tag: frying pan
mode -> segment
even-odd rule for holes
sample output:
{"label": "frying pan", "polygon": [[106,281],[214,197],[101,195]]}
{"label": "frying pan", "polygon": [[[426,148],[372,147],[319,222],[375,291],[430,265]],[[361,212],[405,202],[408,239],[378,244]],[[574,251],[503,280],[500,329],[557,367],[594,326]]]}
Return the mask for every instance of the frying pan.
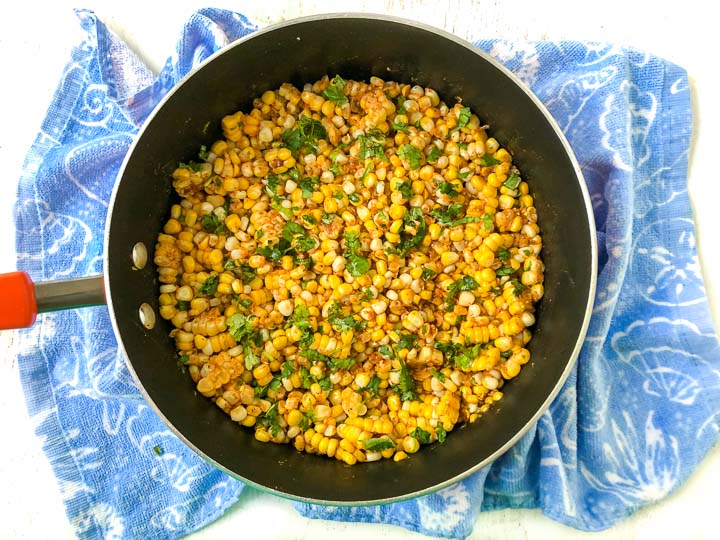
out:
{"label": "frying pan", "polygon": [[[261,30],[221,50],[180,82],[159,104],[138,135],[125,160],[111,200],[106,228],[104,276],[33,285],[25,273],[0,276],[0,286],[13,309],[0,309],[0,328],[29,326],[38,312],[107,302],[118,344],[145,398],[170,427],[188,446],[217,467],[251,485],[299,500],[337,505],[386,503],[434,491],[466,477],[505,453],[536,421],[562,387],[582,346],[595,293],[597,261],[593,214],[580,168],[559,128],[537,98],[502,66],[464,41],[442,31],[400,19],[377,15],[339,14],[302,18]],[[219,121],[224,115],[251,108],[253,98],[288,81],[299,87],[326,74],[363,81],[373,76],[432,87],[449,104],[459,95],[490,126],[492,134],[510,151],[534,193],[544,244],[545,296],[538,306],[534,337],[530,344],[532,359],[519,376],[506,384],[503,400],[473,424],[455,429],[443,444],[434,444],[400,462],[386,460],[349,467],[338,461],[297,452],[292,446],[259,443],[251,431],[241,428],[209,400],[195,395],[192,381],[178,368],[170,324],[158,318],[158,283],[151,250],[176,198],[171,185],[171,174],[178,162],[195,156],[199,146],[221,138]],[[147,265],[142,259],[142,244],[147,249]]]}

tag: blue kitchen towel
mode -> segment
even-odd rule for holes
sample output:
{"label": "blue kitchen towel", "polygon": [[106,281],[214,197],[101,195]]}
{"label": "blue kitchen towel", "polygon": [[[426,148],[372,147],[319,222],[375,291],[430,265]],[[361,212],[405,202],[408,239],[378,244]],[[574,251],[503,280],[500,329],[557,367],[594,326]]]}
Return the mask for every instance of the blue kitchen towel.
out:
{"label": "blue kitchen towel", "polygon": [[[587,531],[606,528],[645,505],[660,500],[679,487],[718,439],[720,404],[720,355],[709,312],[695,247],[695,231],[685,182],[691,129],[690,93],[685,70],[651,55],[602,43],[479,41],[476,45],[504,63],[532,88],[554,115],[575,150],[590,190],[598,230],[599,250],[598,294],[587,339],[576,367],[559,396],[537,424],[514,448],[488,468],[438,493],[393,505],[359,508],[336,508],[297,504],[298,511],[313,518],[391,523],[434,536],[461,538],[469,534],[479,510],[540,507],[552,519]],[[173,435],[141,397],[119,354],[105,307],[42,315],[34,328],[21,333],[19,364],[29,410],[58,481],[70,523],[80,538],[174,538],[190,533],[217,518],[236,501],[244,485],[205,463]],[[89,275],[102,271],[103,231],[109,197],[120,165],[140,125],[161,97],[187,72],[217,50],[256,29],[243,15],[204,8],[193,15],[184,27],[176,52],[157,77],[89,11],[77,11],[87,37],[73,52],[36,141],[27,156],[16,205],[18,266],[37,280]]]}

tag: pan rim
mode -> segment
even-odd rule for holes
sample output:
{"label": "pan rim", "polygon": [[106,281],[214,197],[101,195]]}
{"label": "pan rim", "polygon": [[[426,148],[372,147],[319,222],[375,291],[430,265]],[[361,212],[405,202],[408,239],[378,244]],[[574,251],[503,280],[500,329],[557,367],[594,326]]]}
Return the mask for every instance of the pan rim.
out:
{"label": "pan rim", "polygon": [[210,55],[207,59],[187,73],[159,102],[148,116],[138,131],[122,163],[110,198],[104,234],[104,254],[109,252],[110,235],[115,202],[127,166],[143,134],[156,115],[182,86],[209,63],[252,39],[276,30],[310,22],[341,19],[378,20],[417,28],[437,35],[467,49],[480,57],[502,73],[524,92],[546,119],[562,145],[576,175],[584,203],[588,226],[591,255],[590,275],[588,296],[581,327],[574,347],[561,374],[551,392],[532,416],[505,444],[476,464],[461,473],[432,486],[406,494],[387,498],[357,501],[337,501],[318,499],[292,494],[255,482],[230,470],[206,454],[191,442],[165,415],[150,396],[135,370],[125,350],[115,313],[110,278],[109,258],[104,256],[104,282],[110,319],[123,358],[144,399],[172,432],[185,444],[204,460],[232,477],[259,490],[299,502],[329,506],[364,506],[394,503],[430,494],[461,481],[492,463],[513,447],[538,421],[541,415],[545,413],[560,391],[573,369],[584,343],[592,314],[597,285],[598,251],[595,221],[589,192],[579,163],[561,128],[542,102],[517,76],[495,59],[469,42],[441,29],[405,18],[382,14],[351,12],[334,12],[306,16],[270,25],[252,32]]}

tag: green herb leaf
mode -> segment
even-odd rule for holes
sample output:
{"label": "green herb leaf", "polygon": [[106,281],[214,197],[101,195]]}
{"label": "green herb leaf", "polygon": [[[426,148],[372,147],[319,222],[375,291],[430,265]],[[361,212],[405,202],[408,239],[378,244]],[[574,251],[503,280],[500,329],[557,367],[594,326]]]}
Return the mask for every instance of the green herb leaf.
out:
{"label": "green herb leaf", "polygon": [[516,270],[511,267],[503,267],[499,268],[495,271],[496,275],[501,277],[503,276],[507,276],[511,275],[516,272],[514,271]]}
{"label": "green herb leaf", "polygon": [[467,126],[471,118],[472,113],[469,107],[462,107],[459,112],[458,117],[458,123],[456,129],[461,129]]}
{"label": "green herb leaf", "polygon": [[246,337],[251,337],[254,333],[252,322],[253,317],[244,315],[239,313],[235,313],[226,319],[228,330],[237,343],[241,343]]}
{"label": "green herb leaf", "polygon": [[410,435],[416,439],[417,439],[420,444],[430,444],[431,440],[430,439],[430,433],[429,433],[421,428],[417,427],[411,431]]}
{"label": "green herb leaf", "polygon": [[436,432],[437,440],[440,444],[444,443],[446,439],[447,433],[443,426],[442,425],[438,425],[435,430]]}
{"label": "green herb leaf", "polygon": [[471,291],[475,289],[479,286],[478,282],[470,276],[466,275],[460,279],[451,284],[448,290],[448,294],[446,300],[448,304],[452,303],[457,296],[461,291]]}
{"label": "green herb leaf", "polygon": [[301,345],[308,345],[312,342],[314,333],[309,317],[309,310],[305,304],[298,304],[295,308],[288,322],[288,327],[294,325],[302,332]]}
{"label": "green herb leaf", "polygon": [[326,89],[322,91],[321,95],[326,98],[341,106],[348,103],[348,99],[343,92],[346,83],[347,82],[338,75],[337,75],[330,81],[330,85]]}
{"label": "green herb leaf", "polygon": [[439,381],[444,383],[446,379],[445,375],[439,371],[433,368],[432,371],[432,376],[433,376],[439,380]]}
{"label": "green herb leaf", "polygon": [[494,219],[492,215],[493,214],[485,213],[482,218],[483,226],[485,230],[490,230],[493,228],[494,224]]}
{"label": "green herb leaf", "polygon": [[281,368],[281,377],[282,379],[286,379],[290,378],[295,371],[295,369],[294,365],[292,361],[289,360],[284,363],[283,364]]}
{"label": "green herb leaf", "polygon": [[513,293],[515,297],[519,297],[520,296],[526,291],[528,287],[517,280],[512,281],[513,287]]}
{"label": "green herb leaf", "polygon": [[332,372],[338,371],[347,370],[354,366],[357,361],[355,358],[351,358],[337,359],[330,357],[327,363]]}
{"label": "green herb leaf", "polygon": [[223,221],[214,213],[210,213],[203,216],[201,220],[201,224],[204,230],[211,233],[216,234],[221,234],[227,231]]}
{"label": "green herb leaf", "polygon": [[365,439],[361,441],[364,445],[366,450],[370,452],[381,452],[388,449],[394,449],[396,446],[392,439],[385,437],[381,437],[379,438],[373,438]]}
{"label": "green herb leaf", "polygon": [[418,336],[410,334],[400,334],[400,339],[396,346],[396,350],[409,349],[414,348],[415,344],[418,339]]}
{"label": "green herb leaf", "polygon": [[323,212],[321,217],[321,221],[325,224],[331,224],[337,216],[335,213],[325,213]]}
{"label": "green herb leaf", "polygon": [[403,182],[396,184],[396,190],[400,192],[404,199],[409,199],[413,197],[412,188],[412,182],[408,180]]}
{"label": "green herb leaf", "polygon": [[252,306],[253,303],[252,299],[248,298],[243,298],[245,299],[238,299],[238,305],[246,309]]}
{"label": "green herb leaf", "polygon": [[404,107],[404,104],[407,99],[406,97],[401,94],[399,94],[396,99],[395,106],[396,104],[396,113],[399,114],[406,114],[407,112]]}
{"label": "green herb leaf", "polygon": [[442,154],[442,152],[437,146],[433,145],[428,155],[427,156],[427,162],[430,163],[436,163],[439,158]]}
{"label": "green herb leaf", "polygon": [[435,209],[430,212],[430,214],[439,224],[448,225],[458,218],[462,209],[462,205],[456,203],[444,208],[440,207]]}
{"label": "green herb leaf", "polygon": [[354,254],[350,254],[347,258],[347,268],[350,274],[354,277],[358,277],[365,274],[369,271],[370,267],[370,263],[368,259],[358,255]]}
{"label": "green herb leaf", "polygon": [[190,308],[190,302],[188,301],[178,301],[176,305],[177,310],[180,311],[188,311]]}
{"label": "green herb leaf", "polygon": [[268,429],[272,437],[279,435],[282,429],[279,423],[279,414],[277,408],[277,401],[263,414],[257,420],[258,424]]}
{"label": "green herb leaf", "polygon": [[296,153],[301,150],[306,151],[308,150],[313,151],[317,149],[316,141],[323,139],[327,136],[327,132],[320,122],[305,115],[301,115],[295,127],[284,132],[282,135],[283,140],[288,148],[294,153]]}
{"label": "green herb leaf", "polygon": [[360,150],[357,157],[361,160],[369,158],[379,158],[387,161],[384,151],[384,145],[386,138],[383,132],[376,128],[372,128],[367,130],[365,134],[359,136],[357,140],[360,142]]}
{"label": "green herb leaf", "polygon": [[361,329],[365,326],[365,320],[356,320],[351,314],[345,315],[342,307],[339,303],[335,302],[330,307],[328,313],[328,322],[340,331],[356,330]]}
{"label": "green herb leaf", "polygon": [[409,144],[404,144],[398,149],[397,154],[403,160],[407,161],[411,169],[417,169],[422,166],[423,158],[423,154],[418,149],[413,146]]}
{"label": "green herb leaf", "polygon": [[217,274],[213,274],[204,281],[203,285],[199,288],[199,292],[204,295],[211,296],[215,295],[219,284],[219,277]]}
{"label": "green herb leaf", "polygon": [[462,180],[464,180],[470,176],[474,170],[470,169],[466,171],[462,171],[457,173],[457,177]]}
{"label": "green herb leaf", "polygon": [[438,188],[441,193],[446,195],[451,198],[457,197],[459,195],[459,191],[457,190],[455,185],[450,182],[444,181],[439,184]]}
{"label": "green herb leaf", "polygon": [[361,196],[358,193],[354,192],[348,195],[348,197],[351,203],[355,204],[359,204],[362,200]]}
{"label": "green herb leaf", "polygon": [[301,188],[303,197],[306,199],[310,198],[320,185],[319,177],[306,177],[299,181],[298,186]]}
{"label": "green herb leaf", "polygon": [[399,390],[399,396],[402,401],[414,400],[417,399],[417,394],[415,390],[415,383],[410,370],[407,365],[403,364],[400,371],[400,378],[397,387]]}
{"label": "green herb leaf", "polygon": [[153,450],[156,455],[160,456],[164,454],[164,451],[161,446],[157,445],[153,447]]}
{"label": "green herb leaf", "polygon": [[401,233],[401,240],[398,246],[398,250],[401,256],[405,256],[409,253],[411,249],[420,246],[423,242],[428,233],[428,229],[423,212],[420,207],[413,207],[408,210],[403,217],[403,229]]}
{"label": "green herb leaf", "polygon": [[425,281],[431,279],[437,275],[437,272],[429,268],[425,267],[422,272],[421,277],[422,280]]}
{"label": "green herb leaf", "polygon": [[201,163],[197,163],[193,161],[189,161],[191,162],[185,163],[180,162],[178,165],[178,168],[183,169],[188,169],[192,171],[196,172],[200,171],[202,165]]}
{"label": "green herb leaf", "polygon": [[409,131],[407,122],[392,122],[392,128],[399,132],[402,132],[409,135],[410,133]]}
{"label": "green herb leaf", "polygon": [[312,215],[308,214],[304,214],[302,217],[303,220],[312,225],[318,224],[316,218]]}
{"label": "green herb leaf", "polygon": [[374,374],[371,378],[365,389],[370,392],[374,395],[378,395],[379,390],[379,386],[381,382],[381,380],[378,376]]}
{"label": "green herb leaf", "polygon": [[206,146],[205,145],[201,145],[200,150],[198,155],[199,159],[204,160],[202,161],[207,161],[209,154],[209,153]]}
{"label": "green herb leaf", "polygon": [[494,166],[500,164],[500,161],[488,154],[484,154],[481,158],[480,160],[480,164],[484,167]]}
{"label": "green herb leaf", "polygon": [[389,345],[383,345],[379,347],[378,351],[381,355],[386,357],[389,358],[394,358],[394,353],[392,349]]}
{"label": "green herb leaf", "polygon": [[188,355],[181,355],[179,359],[180,362],[185,365],[189,362],[190,358]]}
{"label": "green herb leaf", "polygon": [[510,176],[503,184],[503,186],[509,189],[514,190],[518,188],[521,182],[521,178],[516,174],[514,173],[510,175]]}
{"label": "green herb leaf", "polygon": [[509,259],[510,255],[509,251],[505,248],[503,247],[499,247],[497,252],[497,256],[499,260],[503,261],[507,261]]}

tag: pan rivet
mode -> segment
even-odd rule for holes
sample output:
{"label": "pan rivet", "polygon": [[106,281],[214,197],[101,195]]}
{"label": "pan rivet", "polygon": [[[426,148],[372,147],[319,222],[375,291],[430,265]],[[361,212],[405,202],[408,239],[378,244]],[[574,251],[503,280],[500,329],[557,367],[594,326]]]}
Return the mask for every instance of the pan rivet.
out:
{"label": "pan rivet", "polygon": [[135,269],[142,269],[146,266],[147,260],[147,249],[143,242],[138,242],[133,246],[132,253],[132,258]]}
{"label": "pan rivet", "polygon": [[151,306],[147,303],[143,303],[139,309],[139,317],[140,321],[146,329],[153,329],[155,325],[156,321],[156,317],[154,312]]}

